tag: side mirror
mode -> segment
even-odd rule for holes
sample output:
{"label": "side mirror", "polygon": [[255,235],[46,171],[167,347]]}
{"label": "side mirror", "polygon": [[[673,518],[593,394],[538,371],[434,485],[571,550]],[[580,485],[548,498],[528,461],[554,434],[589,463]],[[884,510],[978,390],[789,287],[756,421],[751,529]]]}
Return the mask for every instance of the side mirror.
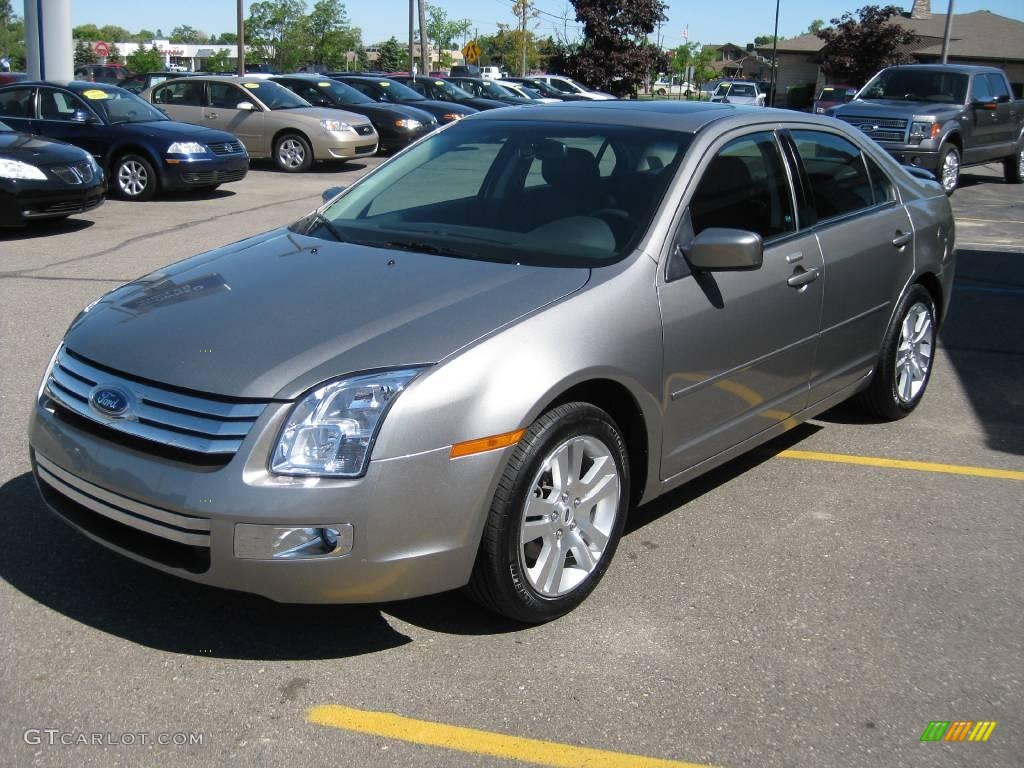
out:
{"label": "side mirror", "polygon": [[87,124],[94,121],[93,116],[87,111],[83,109],[75,109],[70,118],[70,122],[82,124]]}
{"label": "side mirror", "polygon": [[248,112],[256,111],[256,107],[252,102],[244,101],[237,104],[236,109],[243,111],[250,111]]}
{"label": "side mirror", "polygon": [[322,196],[322,201],[326,203],[339,195],[348,188],[345,186],[334,186],[323,191]]}
{"label": "side mirror", "polygon": [[759,269],[763,262],[763,244],[761,236],[753,232],[727,228],[708,228],[701,233],[683,249],[686,259],[694,269],[706,271],[738,271]]}
{"label": "side mirror", "polygon": [[974,100],[971,105],[976,109],[980,109],[989,111],[993,111],[997,109],[997,102],[994,98],[990,100]]}

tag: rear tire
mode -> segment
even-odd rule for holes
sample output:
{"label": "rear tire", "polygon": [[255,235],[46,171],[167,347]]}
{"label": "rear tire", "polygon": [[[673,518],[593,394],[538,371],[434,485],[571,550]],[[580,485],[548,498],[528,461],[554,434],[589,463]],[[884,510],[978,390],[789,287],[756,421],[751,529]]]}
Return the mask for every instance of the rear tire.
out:
{"label": "rear tire", "polygon": [[938,179],[947,195],[951,196],[958,187],[961,164],[959,151],[954,145],[946,144],[939,149],[939,160],[937,168]]}
{"label": "rear tire", "polygon": [[1004,174],[1006,182],[1012,184],[1019,184],[1024,183],[1024,139],[1018,145],[1014,155],[1004,159]]}
{"label": "rear tire", "polygon": [[859,404],[872,415],[885,420],[898,420],[908,415],[917,407],[924,395],[934,366],[937,332],[935,303],[927,289],[916,283],[903,297],[895,314],[895,321],[887,331],[871,382],[858,397]]}
{"label": "rear tire", "polygon": [[630,497],[627,453],[624,440],[611,418],[603,411],[587,403],[573,401],[543,414],[514,448],[495,493],[467,591],[469,596],[487,609],[524,623],[542,623],[566,614],[581,603],[597,585],[611,561],[623,529]]}

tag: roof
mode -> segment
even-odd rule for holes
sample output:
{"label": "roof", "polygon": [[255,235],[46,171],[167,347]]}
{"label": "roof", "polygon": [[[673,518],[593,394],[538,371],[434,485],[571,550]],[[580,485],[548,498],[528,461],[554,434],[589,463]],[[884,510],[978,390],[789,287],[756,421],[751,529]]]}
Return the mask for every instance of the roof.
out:
{"label": "roof", "polygon": [[[969,13],[953,15],[950,45],[948,51],[948,57],[994,60],[1024,60],[1024,21],[1003,16],[987,11],[978,11]],[[933,14],[930,18],[917,19],[902,15],[895,16],[890,19],[924,39],[910,49],[915,56],[940,56],[947,14]],[[825,43],[815,34],[805,34],[794,38],[778,41],[777,48],[779,53],[811,54],[818,53]],[[768,45],[757,47],[758,51],[769,52],[772,48]]]}

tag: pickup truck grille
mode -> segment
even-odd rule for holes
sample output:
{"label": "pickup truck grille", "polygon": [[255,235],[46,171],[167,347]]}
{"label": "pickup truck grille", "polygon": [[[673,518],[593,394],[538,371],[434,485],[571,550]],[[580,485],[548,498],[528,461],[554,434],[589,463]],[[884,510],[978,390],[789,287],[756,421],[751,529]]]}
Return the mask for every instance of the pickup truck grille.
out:
{"label": "pickup truck grille", "polygon": [[[57,405],[96,427],[97,432],[110,440],[130,439],[143,445],[150,444],[157,453],[160,447],[176,449],[198,457],[217,457],[226,463],[235,453],[266,406],[265,402],[245,402],[203,395],[190,395],[148,383],[101,368],[62,348],[44,388],[45,395]],[[100,386],[113,387],[130,394],[132,401],[130,418],[105,417],[90,404],[93,390]]]}
{"label": "pickup truck grille", "polygon": [[869,136],[879,142],[907,143],[907,134],[908,120],[900,118],[878,118],[869,116],[849,115],[838,115],[840,119],[856,127]]}

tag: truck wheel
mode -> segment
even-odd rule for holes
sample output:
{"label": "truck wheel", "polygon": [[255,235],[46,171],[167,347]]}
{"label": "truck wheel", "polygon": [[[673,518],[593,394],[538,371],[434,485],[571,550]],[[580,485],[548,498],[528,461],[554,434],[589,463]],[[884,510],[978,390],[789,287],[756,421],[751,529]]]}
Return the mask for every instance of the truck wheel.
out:
{"label": "truck wheel", "polygon": [[960,171],[960,154],[955,146],[948,144],[940,148],[937,174],[940,182],[947,195],[951,196],[958,186]]}
{"label": "truck wheel", "polygon": [[1019,184],[1024,183],[1024,140],[1018,145],[1014,155],[1004,159],[1004,173],[1006,182],[1012,184]]}

